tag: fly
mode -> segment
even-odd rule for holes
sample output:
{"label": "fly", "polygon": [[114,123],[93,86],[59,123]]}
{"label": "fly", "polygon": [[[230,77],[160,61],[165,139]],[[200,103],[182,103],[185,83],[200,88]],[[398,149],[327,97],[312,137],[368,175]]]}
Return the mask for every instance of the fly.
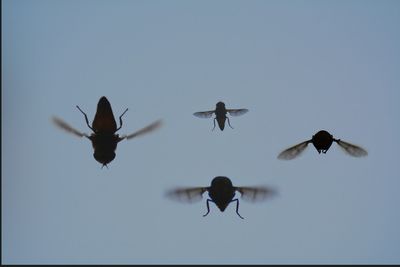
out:
{"label": "fly", "polygon": [[329,149],[333,142],[336,142],[343,150],[343,151],[352,156],[357,157],[367,156],[367,151],[360,147],[350,143],[343,141],[339,139],[335,139],[330,133],[324,130],[321,130],[311,137],[312,139],[302,142],[291,147],[283,151],[278,155],[278,159],[282,159],[289,160],[294,158],[301,154],[305,149],[309,143],[312,143],[318,152],[319,153],[326,153]]}
{"label": "fly", "polygon": [[245,219],[239,214],[239,199],[234,197],[237,190],[241,195],[242,199],[249,201],[259,201],[271,196],[275,195],[276,191],[272,188],[260,186],[256,187],[240,187],[234,186],[229,178],[222,176],[217,176],[212,181],[210,187],[199,187],[177,188],[167,192],[167,196],[173,199],[191,203],[202,199],[203,193],[208,192],[209,197],[206,201],[207,211],[203,216],[207,216],[210,213],[209,202],[212,202],[223,212],[231,202],[236,202],[236,213],[241,219]]}
{"label": "fly", "polygon": [[216,125],[215,122],[216,120],[218,123],[219,127],[223,132],[225,125],[225,121],[227,120],[230,127],[233,129],[233,128],[230,123],[229,119],[230,118],[225,115],[228,113],[233,116],[238,116],[244,114],[248,112],[248,109],[226,109],[224,103],[220,101],[216,105],[216,106],[215,110],[205,111],[199,112],[195,112],[193,115],[200,118],[210,118],[214,112],[216,117],[213,119],[214,126],[212,130],[214,130]]}
{"label": "fly", "polygon": [[127,108],[119,117],[120,126],[117,128],[112,109],[110,104],[106,97],[102,96],[100,99],[97,106],[97,110],[91,127],[86,114],[86,113],[82,111],[80,107],[76,106],[78,109],[84,116],[87,125],[93,132],[90,136],[75,129],[62,120],[56,117],[53,117],[53,122],[60,128],[80,137],[87,137],[92,143],[94,151],[93,157],[104,167],[114,159],[116,155],[115,152],[119,142],[125,139],[130,139],[150,132],[160,127],[162,121],[158,120],[147,126],[131,134],[122,136],[120,137],[116,132],[122,128],[122,117],[128,110]]}

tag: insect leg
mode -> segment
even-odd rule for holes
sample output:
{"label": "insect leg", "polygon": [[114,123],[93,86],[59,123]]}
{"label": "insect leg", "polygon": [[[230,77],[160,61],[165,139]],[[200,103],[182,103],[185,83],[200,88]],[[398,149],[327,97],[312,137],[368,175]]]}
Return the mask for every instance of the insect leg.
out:
{"label": "insect leg", "polygon": [[203,217],[207,216],[210,211],[209,204],[209,202],[212,200],[208,199],[207,199],[206,203],[207,209],[207,213],[203,215]]}
{"label": "insect leg", "polygon": [[233,129],[235,129],[231,126],[230,122],[229,117],[226,117],[228,122],[228,125]]}
{"label": "insect leg", "polygon": [[236,212],[238,216],[242,219],[244,219],[239,213],[238,211],[239,207],[239,200],[237,199],[235,199],[230,202],[232,202],[236,201]]}
{"label": "insect leg", "polygon": [[104,166],[108,169],[108,168],[107,164],[103,164],[101,168],[102,170]]}
{"label": "insect leg", "polygon": [[216,124],[215,125],[216,118],[214,118],[213,122],[214,124],[214,128],[213,126],[212,132],[215,128]]}
{"label": "insect leg", "polygon": [[119,119],[120,123],[120,127],[116,129],[118,130],[115,131],[118,131],[122,126],[122,116],[128,111],[128,107],[120,116]]}
{"label": "insect leg", "polygon": [[88,127],[94,132],[96,132],[89,124],[89,123],[86,113],[81,110],[77,104],[76,108],[77,107],[81,113],[83,113],[84,116]]}

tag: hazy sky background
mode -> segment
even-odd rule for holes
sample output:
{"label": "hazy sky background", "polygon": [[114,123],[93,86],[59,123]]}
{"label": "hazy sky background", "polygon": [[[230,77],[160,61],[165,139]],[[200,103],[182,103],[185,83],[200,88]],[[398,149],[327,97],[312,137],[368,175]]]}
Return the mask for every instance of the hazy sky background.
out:
{"label": "hazy sky background", "polygon": [[[400,124],[400,1],[149,1],[55,0],[41,1],[4,0],[2,8],[2,263],[255,263],[400,263],[400,163]],[[49,119],[55,115],[82,131],[90,133],[82,115],[74,106],[80,105],[92,122],[99,98],[104,95],[110,101],[116,118],[128,107],[120,134],[129,134],[161,117],[165,122],[158,132],[119,143],[114,161],[105,169],[94,159],[90,140],[80,139],[55,127]],[[220,175],[229,177],[235,185],[266,185],[275,187],[280,195],[261,203],[240,202],[241,220],[235,213],[235,208],[232,204],[222,214],[213,203],[207,218],[205,200],[191,204],[184,204],[165,198],[165,192],[176,186],[208,186],[213,178]],[[326,155],[319,155],[311,144],[300,158],[283,162],[275,157],[284,149],[307,139],[324,128],[338,138],[364,147],[370,154],[364,158],[354,158],[347,155],[334,143]],[[193,117],[193,112],[213,109],[218,101],[225,101],[227,108],[249,108],[248,114],[230,119],[233,128],[212,131],[212,120]]]}

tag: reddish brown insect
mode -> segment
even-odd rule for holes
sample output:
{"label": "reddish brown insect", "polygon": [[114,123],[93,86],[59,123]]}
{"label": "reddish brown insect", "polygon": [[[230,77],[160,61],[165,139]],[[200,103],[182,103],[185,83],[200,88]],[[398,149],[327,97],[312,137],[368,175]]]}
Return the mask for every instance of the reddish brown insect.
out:
{"label": "reddish brown insect", "polygon": [[247,110],[249,109],[227,109],[225,108],[225,104],[222,102],[217,102],[215,110],[205,111],[199,112],[195,112],[193,115],[200,118],[210,118],[214,112],[216,116],[213,121],[214,122],[214,126],[212,130],[214,130],[215,126],[215,121],[217,121],[220,129],[223,131],[225,126],[225,121],[227,120],[230,127],[233,129],[233,128],[230,123],[229,119],[230,118],[225,115],[228,113],[233,116],[238,116],[244,114],[249,111]]}
{"label": "reddish brown insect", "polygon": [[107,98],[103,96],[100,99],[97,106],[97,110],[93,121],[92,126],[90,126],[86,113],[81,110],[78,105],[76,106],[83,115],[84,115],[87,125],[93,132],[90,136],[75,129],[57,117],[53,117],[53,122],[59,127],[67,131],[80,137],[86,137],[91,140],[94,151],[93,157],[101,164],[103,168],[115,158],[115,152],[118,143],[126,138],[128,140],[133,138],[150,132],[160,127],[161,125],[161,120],[158,120],[147,126],[129,135],[120,136],[116,133],[122,126],[122,116],[129,110],[127,109],[119,116],[120,125],[117,129],[116,123],[111,106]]}
{"label": "reddish brown insect", "polygon": [[273,188],[258,186],[260,187],[240,187],[234,186],[229,178],[221,176],[217,176],[212,181],[210,187],[201,187],[179,188],[168,191],[167,196],[173,199],[185,202],[194,202],[201,199],[204,192],[208,191],[210,199],[206,200],[207,213],[202,216],[207,216],[210,211],[209,202],[212,202],[223,212],[231,202],[236,202],[236,213],[240,218],[245,219],[238,213],[239,205],[239,199],[235,198],[235,192],[238,191],[243,199],[249,201],[259,201],[276,194],[276,192]]}
{"label": "reddish brown insect", "polygon": [[322,130],[312,136],[312,139],[302,142],[287,149],[281,152],[278,156],[279,159],[283,159],[288,160],[292,159],[300,155],[305,149],[309,143],[312,143],[318,152],[319,153],[326,153],[329,149],[333,142],[335,142],[348,154],[352,156],[357,157],[365,156],[368,154],[367,151],[360,147],[341,140],[339,139],[335,139],[328,131]]}

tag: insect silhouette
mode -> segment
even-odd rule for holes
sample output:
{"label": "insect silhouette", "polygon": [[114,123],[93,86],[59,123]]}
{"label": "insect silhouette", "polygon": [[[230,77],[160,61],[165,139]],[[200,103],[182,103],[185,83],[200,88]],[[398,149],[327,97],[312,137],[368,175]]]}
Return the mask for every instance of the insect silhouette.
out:
{"label": "insect silhouette", "polygon": [[222,176],[217,176],[212,181],[210,187],[199,187],[177,188],[167,192],[167,196],[173,199],[191,203],[202,199],[202,196],[207,190],[210,198],[206,200],[207,213],[202,216],[206,216],[210,213],[209,202],[212,202],[223,212],[231,202],[236,202],[236,213],[240,218],[244,219],[239,213],[239,199],[234,197],[237,190],[241,195],[242,199],[249,201],[259,201],[276,194],[276,191],[272,188],[260,186],[256,187],[240,187],[234,186],[229,178]]}
{"label": "insect silhouette", "polygon": [[81,137],[87,137],[92,143],[94,151],[93,157],[104,167],[114,159],[116,155],[115,152],[119,142],[125,139],[130,139],[150,132],[155,130],[161,126],[162,121],[158,120],[143,128],[131,134],[120,136],[116,133],[122,126],[122,116],[129,110],[126,109],[119,118],[120,126],[117,128],[112,109],[110,104],[106,97],[102,96],[100,99],[97,106],[97,110],[91,127],[86,114],[86,113],[81,110],[79,106],[76,106],[80,112],[84,115],[87,126],[94,132],[90,136],[75,129],[62,120],[56,117],[53,117],[53,121],[55,125],[66,131]]}
{"label": "insect silhouette", "polygon": [[302,142],[291,147],[283,151],[278,155],[278,159],[282,159],[289,160],[294,158],[301,154],[305,149],[309,143],[312,143],[318,152],[319,153],[326,153],[329,149],[333,142],[336,142],[343,150],[343,151],[352,156],[357,157],[365,156],[368,154],[367,151],[360,147],[350,143],[343,141],[339,139],[335,139],[330,133],[324,130],[321,130],[311,137],[312,139]]}
{"label": "insect silhouette", "polygon": [[213,130],[215,129],[215,121],[217,121],[220,129],[223,131],[225,126],[225,121],[227,120],[230,127],[233,129],[233,128],[230,123],[229,119],[230,118],[225,115],[228,113],[233,116],[238,116],[244,114],[249,111],[247,110],[249,109],[227,109],[225,108],[225,104],[222,102],[217,102],[215,110],[205,111],[199,112],[195,112],[193,115],[200,118],[210,118],[214,112],[216,116],[213,121],[214,125]]}

